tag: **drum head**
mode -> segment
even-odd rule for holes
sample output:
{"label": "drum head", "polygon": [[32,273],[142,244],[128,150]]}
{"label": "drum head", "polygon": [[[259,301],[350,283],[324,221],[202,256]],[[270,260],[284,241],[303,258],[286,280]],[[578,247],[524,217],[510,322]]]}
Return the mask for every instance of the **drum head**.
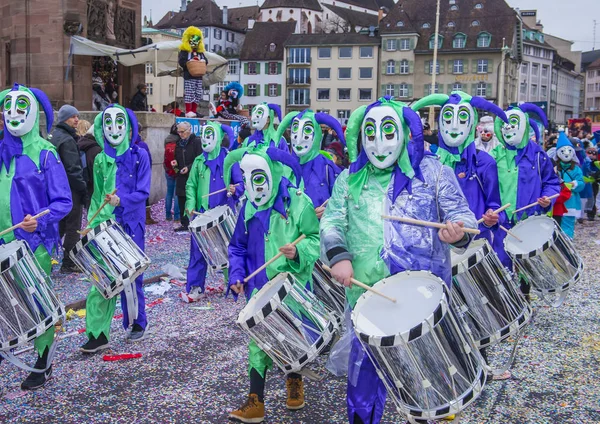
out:
{"label": "drum head", "polygon": [[486,241],[485,239],[479,239],[470,243],[469,247],[464,253],[460,254],[456,253],[452,248],[451,253],[451,260],[452,266],[455,266],[462,262],[466,261],[471,257],[475,255],[485,245]]}
{"label": "drum head", "polygon": [[396,304],[382,297],[369,292],[362,295],[354,309],[352,316],[353,323],[357,332],[367,335],[379,337],[392,336],[404,333],[428,319],[439,306],[444,296],[443,281],[431,273],[423,271],[406,271],[384,279],[373,286],[373,288],[387,295],[396,299]]}
{"label": "drum head", "polygon": [[523,241],[519,241],[507,234],[504,240],[504,244],[506,251],[514,255],[522,255],[542,248],[545,244],[551,240],[556,229],[555,225],[555,221],[551,218],[543,216],[534,216],[526,219],[518,224],[510,231]]}
{"label": "drum head", "polygon": [[16,254],[16,252],[20,249],[24,247],[24,243],[19,240],[15,240],[11,242],[0,246],[0,262]]}
{"label": "drum head", "polygon": [[190,223],[190,227],[196,229],[204,229],[212,227],[215,224],[223,221],[227,213],[231,213],[229,206],[223,205],[211,209],[207,211],[201,215],[199,215]]}
{"label": "drum head", "polygon": [[275,298],[279,291],[283,286],[288,277],[288,273],[283,273],[278,275],[259,290],[250,300],[240,313],[238,318],[238,322],[243,322],[258,315],[261,310],[274,298]]}

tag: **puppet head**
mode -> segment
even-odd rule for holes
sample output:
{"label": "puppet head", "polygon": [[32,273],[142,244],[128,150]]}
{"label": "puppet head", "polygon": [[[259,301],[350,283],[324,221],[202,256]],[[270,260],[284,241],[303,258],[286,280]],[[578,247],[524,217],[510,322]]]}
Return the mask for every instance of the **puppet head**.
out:
{"label": "puppet head", "polygon": [[239,99],[243,97],[244,91],[243,86],[239,83],[234,81],[230,83],[225,86],[224,91],[226,92],[228,96],[234,99]]}
{"label": "puppet head", "polygon": [[573,145],[566,135],[564,129],[560,131],[556,148],[556,155],[561,162],[565,163],[569,163],[575,159],[576,155],[575,150]]}
{"label": "puppet head", "polygon": [[520,149],[525,147],[529,141],[530,137],[530,132],[532,129],[538,142],[541,138],[537,124],[530,118],[530,114],[537,115],[546,129],[549,125],[545,114],[542,109],[536,105],[529,103],[521,103],[516,107],[511,107],[505,112],[508,120],[504,123],[497,118],[495,122],[495,130],[496,136],[505,144],[503,145]]}
{"label": "puppet head", "polygon": [[0,100],[3,109],[4,129],[10,133],[13,137],[22,138],[33,131],[38,132],[39,124],[39,116],[40,106],[44,111],[47,122],[47,131],[49,134],[53,121],[53,116],[52,107],[47,97],[42,91],[32,88],[31,89],[21,85],[15,84],[12,89],[6,90],[0,93]]}
{"label": "puppet head", "polygon": [[204,39],[202,31],[198,28],[193,26],[189,26],[184,32],[182,38],[182,42],[179,48],[180,50],[189,52],[194,51],[200,53],[205,53]]}
{"label": "puppet head", "polygon": [[138,139],[138,123],[134,112],[118,104],[111,104],[102,112],[97,115],[94,122],[94,132],[97,143],[101,146],[107,155],[111,157],[119,156],[129,149],[130,145]]}

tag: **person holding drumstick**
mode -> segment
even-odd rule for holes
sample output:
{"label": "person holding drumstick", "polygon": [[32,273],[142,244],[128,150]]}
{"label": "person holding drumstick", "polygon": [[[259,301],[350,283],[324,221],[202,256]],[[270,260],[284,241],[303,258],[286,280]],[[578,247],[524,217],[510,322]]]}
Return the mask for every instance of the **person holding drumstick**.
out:
{"label": "person holding drumstick", "polygon": [[[51,273],[51,254],[60,242],[58,222],[70,212],[72,205],[71,192],[66,172],[53,145],[40,136],[39,113],[42,108],[46,116],[46,130],[49,134],[53,121],[52,107],[47,97],[42,91],[16,84],[11,88],[0,93],[0,102],[3,106],[3,115],[5,132],[0,142],[0,194],[0,229],[5,229],[21,223],[19,227],[0,237],[0,244],[8,243],[16,239],[26,241],[46,275]],[[52,372],[50,353],[54,340],[55,329],[51,328],[33,342],[39,356],[34,368],[41,371],[31,373],[21,385],[22,390],[34,390],[42,387],[50,377]],[[51,211],[38,219],[31,217],[47,209]]]}
{"label": "person holding drumstick", "polygon": [[[255,149],[241,148],[230,152],[225,161],[225,179],[229,180],[230,170],[234,163],[240,162],[247,199],[239,215],[236,227],[229,246],[229,286],[236,297],[243,293],[249,301],[264,285],[278,274],[286,272],[293,274],[302,284],[312,288],[312,271],[319,254],[319,224],[311,200],[285,177],[291,171],[299,182],[300,172],[297,161],[288,153],[272,147],[264,151]],[[246,402],[237,410],[230,413],[229,418],[235,421],[246,423],[258,423],[264,421],[264,392],[266,373],[273,365],[272,359],[251,340],[249,344],[249,365],[250,391]],[[305,406],[303,382],[300,374],[290,373],[287,379],[287,408],[291,410],[301,409]],[[284,254],[251,278],[246,278],[279,253]]]}
{"label": "person holding drumstick", "polygon": [[[185,212],[192,221],[194,212],[203,212],[221,205],[228,205],[233,208],[238,199],[243,195],[244,187],[238,163],[233,165],[232,172],[232,180],[233,184],[229,184],[229,191],[224,191],[225,185],[223,177],[225,158],[228,152],[226,148],[222,147],[222,141],[227,133],[230,143],[234,141],[234,134],[230,126],[209,121],[202,127],[201,138],[203,152],[193,162],[186,185],[186,197]],[[205,280],[207,271],[207,263],[197,244],[195,238],[191,237],[190,257],[187,273],[186,291],[178,295],[186,303],[197,302],[204,291]],[[227,268],[224,273],[227,282]],[[208,193],[216,193],[208,197]]]}
{"label": "person holding drumstick", "polygon": [[[337,179],[332,196],[320,224],[322,256],[329,262],[335,279],[346,286],[346,298],[352,309],[364,290],[350,282],[353,277],[370,286],[386,277],[407,270],[429,270],[450,285],[451,281],[450,245],[457,247],[467,247],[471,236],[463,228],[476,228],[477,224],[452,170],[441,164],[433,155],[425,155],[422,125],[418,115],[409,107],[387,96],[370,105],[361,107],[351,114],[346,132],[346,138],[351,165],[349,170],[344,170]],[[348,418],[351,424],[372,424],[380,422],[386,398],[386,389],[357,338],[353,335],[349,364],[347,394]],[[448,224],[442,230],[382,219],[382,214]],[[412,147],[408,149],[409,135],[412,135]]]}
{"label": "person holding drumstick", "polygon": [[[88,214],[89,218],[87,231],[110,219],[115,219],[143,252],[144,246],[146,215],[146,201],[150,194],[151,167],[147,153],[133,142],[138,138],[138,124],[134,112],[117,104],[111,104],[95,118],[94,128],[96,140],[104,151],[97,155],[94,164],[94,189]],[[106,300],[93,284],[86,300],[86,334],[89,340],[79,349],[85,353],[95,353],[109,346],[110,328],[116,304],[116,297]],[[127,308],[123,307],[123,326],[126,330],[133,323],[131,331],[126,338],[131,342],[142,340],[146,334],[147,323],[142,274],[136,278],[133,294],[138,300],[138,316],[131,324]],[[121,294],[121,305],[127,305],[126,294],[124,290]]]}

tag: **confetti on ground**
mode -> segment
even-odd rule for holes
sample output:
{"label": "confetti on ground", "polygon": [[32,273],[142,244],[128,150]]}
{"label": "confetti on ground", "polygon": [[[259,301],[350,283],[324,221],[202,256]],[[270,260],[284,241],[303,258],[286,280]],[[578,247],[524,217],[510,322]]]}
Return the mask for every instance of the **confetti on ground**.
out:
{"label": "confetti on ground", "polygon": [[[176,297],[181,288],[158,295],[146,291],[150,334],[144,341],[134,344],[127,343],[121,320],[112,321],[111,350],[95,355],[82,355],[78,349],[87,340],[84,333],[85,319],[78,317],[63,323],[51,381],[41,390],[30,393],[19,391],[19,384],[28,374],[5,362],[0,365],[0,423],[178,423],[226,423],[228,413],[242,404],[249,385],[247,375],[247,338],[235,324],[239,311],[245,304],[223,296],[222,272],[207,278],[206,296],[194,304],[186,304]],[[600,265],[595,233],[600,229],[600,224],[586,222],[577,226],[576,241],[586,264],[585,276],[571,291],[565,303],[559,309],[547,308],[536,300],[533,321],[520,341],[511,379],[489,383],[479,399],[460,416],[460,424],[553,424],[600,423],[600,319],[600,287],[598,280]],[[286,392],[284,374],[274,369],[267,374],[267,424],[341,424],[347,422],[345,400],[346,380],[324,373],[325,355],[312,365],[313,370],[326,376],[321,382],[305,381],[307,408],[294,412],[285,409]],[[151,215],[161,223],[147,227],[147,240],[156,240],[160,236],[164,242],[146,244],[147,254],[153,261],[144,278],[160,276],[164,265],[173,264],[180,268],[187,267],[190,241],[187,233],[175,234],[172,229],[178,224],[165,221],[161,204],[153,206]],[[55,272],[52,276],[56,290],[65,304],[84,299],[90,285],[80,274],[66,275]],[[490,359],[499,363],[509,354],[513,341],[490,349]],[[117,355],[126,352],[142,353],[141,359],[107,362],[102,360],[103,354]],[[402,423],[388,399],[382,424]],[[19,356],[30,364],[36,362],[32,352]]]}

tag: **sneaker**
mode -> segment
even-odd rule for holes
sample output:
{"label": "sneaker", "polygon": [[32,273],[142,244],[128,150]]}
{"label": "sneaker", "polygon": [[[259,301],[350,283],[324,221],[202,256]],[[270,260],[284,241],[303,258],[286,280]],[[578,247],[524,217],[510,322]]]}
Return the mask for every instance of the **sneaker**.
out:
{"label": "sneaker", "polygon": [[507,370],[503,374],[499,375],[493,375],[492,379],[495,381],[498,381],[510,379],[512,376],[511,372]]}
{"label": "sneaker", "polygon": [[80,346],[80,351],[84,353],[88,353],[90,354],[95,353],[108,348],[109,346],[109,342],[106,336],[102,332],[99,337],[95,338],[96,337],[90,335],[88,342],[81,347]]}
{"label": "sneaker", "polygon": [[[27,378],[22,382],[21,387],[22,390],[36,390],[43,387],[50,378],[52,374],[52,365],[46,371],[42,372],[31,372]],[[38,357],[38,359],[34,367],[36,369],[41,370],[46,368],[47,364],[47,359],[48,353],[47,351],[42,357]]]}
{"label": "sneaker", "polygon": [[176,232],[184,232],[188,231],[188,228],[183,226],[180,226],[176,228],[173,230]]}
{"label": "sneaker", "polygon": [[229,419],[237,422],[248,423],[263,423],[265,416],[264,402],[259,402],[257,394],[249,394],[248,398],[244,404],[238,410],[234,411],[229,414]]}
{"label": "sneaker", "polygon": [[186,118],[195,118],[197,116],[196,113],[189,111],[191,112],[187,112],[185,115]]}
{"label": "sneaker", "polygon": [[139,324],[134,324],[131,331],[128,335],[126,339],[126,341],[131,343],[136,342],[142,341],[143,340],[147,337],[148,333],[147,331],[148,327],[146,329],[142,328]]}
{"label": "sneaker", "polygon": [[63,264],[60,269],[60,273],[67,274],[78,273],[82,273],[82,272],[76,265],[72,264],[66,264],[68,265]]}
{"label": "sneaker", "polygon": [[217,115],[217,111],[215,105],[211,102],[209,102],[209,110],[212,116],[215,117]]}
{"label": "sneaker", "polygon": [[287,397],[286,406],[288,410],[297,410],[302,409],[305,405],[304,397],[303,382],[301,378],[288,378],[286,382],[287,393]]}
{"label": "sneaker", "polygon": [[187,303],[191,303],[199,301],[202,297],[203,293],[200,292],[199,287],[194,287],[190,292],[190,293],[183,292],[179,293],[179,297],[183,302]]}

